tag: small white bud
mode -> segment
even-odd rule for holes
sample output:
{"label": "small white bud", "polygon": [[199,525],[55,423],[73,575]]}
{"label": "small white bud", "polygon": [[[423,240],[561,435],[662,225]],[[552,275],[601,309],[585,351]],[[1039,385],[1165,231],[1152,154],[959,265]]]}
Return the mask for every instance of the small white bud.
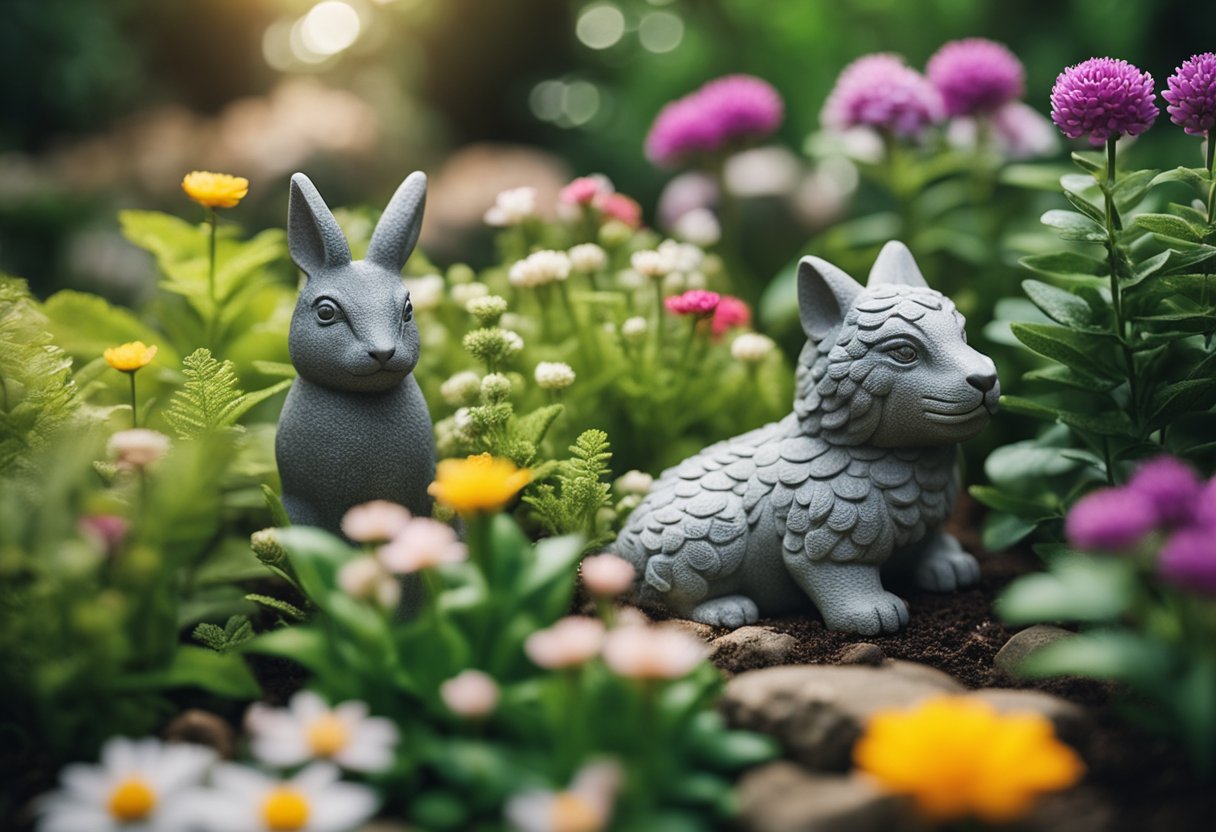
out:
{"label": "small white bud", "polygon": [[624,494],[646,495],[653,485],[653,477],[645,472],[635,469],[627,472],[616,480],[615,485],[618,491]]}
{"label": "small white bud", "polygon": [[421,277],[404,279],[404,284],[409,292],[410,300],[416,312],[425,312],[438,308],[443,301],[446,283],[438,273]]}
{"label": "small white bud", "polygon": [[454,375],[442,383],[440,387],[440,393],[446,403],[452,406],[460,406],[470,403],[479,393],[481,386],[481,380],[477,373],[470,371],[462,371]]}
{"label": "small white bud", "polygon": [[698,208],[687,212],[680,217],[674,225],[673,232],[677,238],[705,249],[719,242],[721,237],[721,225],[710,209]]}
{"label": "small white bud", "polygon": [[765,359],[775,348],[775,342],[767,336],[757,333],[745,333],[736,337],[731,344],[731,356],[742,363],[757,363]]}
{"label": "small white bud", "polygon": [[633,253],[630,261],[634,270],[643,276],[656,279],[662,278],[672,271],[673,264],[669,258],[659,251],[646,250]]}
{"label": "small white bud", "polygon": [[568,364],[560,362],[539,362],[535,370],[535,380],[542,389],[553,390],[560,390],[569,387],[575,380],[575,374],[573,370]]}
{"label": "small white bud", "polygon": [[454,302],[463,308],[467,308],[467,305],[472,299],[485,296],[489,294],[489,288],[483,283],[475,282],[454,285],[451,289],[451,295]]}
{"label": "small white bud", "polygon": [[494,206],[487,210],[484,218],[486,223],[493,226],[504,227],[516,225],[535,214],[536,210],[536,189],[531,187],[517,187],[500,192],[496,198]]}
{"label": "small white bud", "polygon": [[603,268],[607,260],[606,254],[600,246],[593,243],[587,243],[574,246],[569,250],[568,254],[573,270],[577,272],[586,274],[596,272]]}
{"label": "small white bud", "polygon": [[637,343],[645,339],[649,329],[649,323],[646,318],[639,316],[635,316],[627,319],[622,323],[620,329],[622,338],[627,342],[632,343]]}

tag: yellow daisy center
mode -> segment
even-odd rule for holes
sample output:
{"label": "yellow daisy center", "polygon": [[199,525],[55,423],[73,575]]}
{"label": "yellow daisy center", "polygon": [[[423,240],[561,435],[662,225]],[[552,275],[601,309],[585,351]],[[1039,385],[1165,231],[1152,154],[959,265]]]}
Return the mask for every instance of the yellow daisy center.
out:
{"label": "yellow daisy center", "polygon": [[307,823],[310,815],[309,801],[299,792],[287,787],[279,787],[269,792],[262,805],[263,819],[267,828],[276,832],[292,832],[303,829]]}
{"label": "yellow daisy center", "polygon": [[308,725],[306,735],[308,744],[314,754],[320,757],[329,757],[341,751],[347,744],[350,738],[350,729],[343,721],[330,712],[315,719]]}
{"label": "yellow daisy center", "polygon": [[604,819],[599,811],[580,795],[566,792],[555,795],[552,812],[552,829],[556,832],[599,832],[603,827]]}
{"label": "yellow daisy center", "polygon": [[143,820],[152,812],[157,802],[155,792],[145,781],[137,777],[130,777],[120,782],[111,792],[108,805],[109,812],[117,820],[124,823]]}

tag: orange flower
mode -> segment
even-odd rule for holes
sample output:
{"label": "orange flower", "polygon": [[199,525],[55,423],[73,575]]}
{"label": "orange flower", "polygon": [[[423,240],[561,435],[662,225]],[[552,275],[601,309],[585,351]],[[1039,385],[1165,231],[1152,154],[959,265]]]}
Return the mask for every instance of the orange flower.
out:
{"label": "orange flower", "polygon": [[140,341],[126,343],[104,350],[103,356],[110,367],[123,372],[134,373],[150,363],[155,356],[158,348],[154,346],[148,346]]}
{"label": "orange flower", "polygon": [[194,171],[187,174],[182,181],[182,188],[192,200],[207,208],[233,208],[248,194],[249,181],[245,178],[225,174],[200,171]]}
{"label": "orange flower", "polygon": [[933,698],[912,709],[885,711],[874,715],[854,750],[854,763],[890,791],[911,797],[926,816],[938,822],[974,816],[991,823],[1018,819],[1030,811],[1041,794],[1070,787],[1080,779],[1085,767],[1075,752],[1056,738],[1050,720],[1033,713],[1003,715],[981,700],[964,696]]}
{"label": "orange flower", "polygon": [[531,472],[527,469],[519,469],[510,460],[492,457],[488,452],[463,459],[446,459],[438,464],[435,481],[429,486],[428,491],[437,501],[464,515],[498,511],[531,481]]}

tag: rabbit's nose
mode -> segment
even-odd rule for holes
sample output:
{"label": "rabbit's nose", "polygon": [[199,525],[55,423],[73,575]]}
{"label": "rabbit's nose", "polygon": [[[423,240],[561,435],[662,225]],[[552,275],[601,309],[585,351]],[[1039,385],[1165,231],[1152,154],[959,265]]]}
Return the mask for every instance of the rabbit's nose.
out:
{"label": "rabbit's nose", "polygon": [[384,349],[374,349],[368,351],[369,356],[378,360],[381,365],[385,364],[392,358],[395,353],[395,347],[392,347]]}

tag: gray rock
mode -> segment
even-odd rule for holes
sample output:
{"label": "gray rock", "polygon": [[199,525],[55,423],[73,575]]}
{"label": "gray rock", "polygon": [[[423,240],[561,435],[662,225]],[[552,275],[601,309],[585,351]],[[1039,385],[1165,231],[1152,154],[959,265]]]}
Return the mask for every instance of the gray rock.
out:
{"label": "gray rock", "polygon": [[908,808],[896,797],[884,794],[867,780],[855,775],[830,775],[814,774],[788,761],[779,761],[751,770],[741,779],[738,789],[740,827],[751,832],[893,832],[914,827]]}
{"label": "gray rock", "polygon": [[744,672],[728,682],[720,707],[731,726],[766,733],[779,741],[790,756],[817,771],[847,771],[851,766],[852,748],[869,717],[879,710],[909,707],[932,696],[965,692],[963,687],[949,675],[921,665],[890,660],[879,667],[828,665],[807,665],[776,667]]}
{"label": "gray rock", "polygon": [[1042,691],[1022,689],[985,688],[976,691],[971,695],[988,703],[1003,714],[1026,712],[1040,714],[1052,722],[1059,737],[1074,747],[1081,750],[1092,726],[1088,713],[1080,706],[1062,698]]}
{"label": "gray rock", "polygon": [[729,672],[738,672],[746,669],[768,667],[789,663],[800,643],[794,636],[758,626],[745,626],[716,639],[711,644],[709,659],[718,667]]}
{"label": "gray rock", "polygon": [[716,636],[715,628],[708,625],[697,622],[688,619],[674,618],[662,622],[664,626],[682,630],[703,640],[709,642],[713,642]]}
{"label": "gray rock", "polygon": [[838,660],[838,664],[863,665],[877,666],[881,665],[885,658],[883,650],[875,644],[863,642],[859,642],[843,649]]}
{"label": "gray rock", "polygon": [[1032,626],[1015,633],[997,653],[994,658],[994,666],[998,674],[1008,679],[1015,680],[1022,678],[1018,672],[1018,668],[1032,652],[1042,647],[1073,635],[1070,631],[1051,625],[1040,624]]}

